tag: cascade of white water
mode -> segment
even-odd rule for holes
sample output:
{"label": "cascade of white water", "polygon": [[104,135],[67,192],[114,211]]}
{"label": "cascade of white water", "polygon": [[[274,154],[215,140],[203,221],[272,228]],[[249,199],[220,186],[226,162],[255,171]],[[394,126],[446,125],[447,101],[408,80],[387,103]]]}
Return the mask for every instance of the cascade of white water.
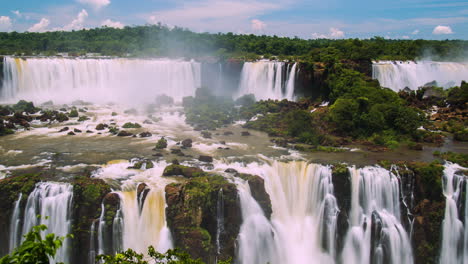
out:
{"label": "cascade of white water", "polygon": [[96,225],[96,221],[93,221],[90,230],[90,247],[89,256],[89,260],[88,260],[90,264],[94,264],[95,262],[96,254],[95,235]]}
{"label": "cascade of white water", "polygon": [[163,188],[151,188],[144,200],[141,211],[140,209],[136,188],[126,188],[117,194],[120,196],[123,221],[122,240],[124,249],[131,248],[138,252],[147,252],[149,246],[153,245],[158,252],[165,252],[172,247],[172,240],[165,219],[165,194]]}
{"label": "cascade of white water", "polygon": [[235,180],[239,194],[243,221],[238,238],[239,242],[239,249],[237,255],[239,262],[243,264],[269,263],[273,264],[278,263],[276,256],[277,252],[273,232],[273,227],[265,216],[263,211],[257,202],[252,196],[248,182],[237,178]]}
{"label": "cascade of white water", "polygon": [[373,78],[378,80],[383,87],[391,88],[393,90],[398,91],[407,87],[413,90],[430,82],[436,81],[438,85],[447,88],[460,85],[461,81],[468,80],[468,63],[443,62],[423,61],[414,62],[410,61],[397,61],[393,62],[389,61],[382,61],[380,62],[373,63]]}
{"label": "cascade of white water", "polygon": [[[47,225],[48,229],[43,233],[45,235],[53,232],[56,236],[63,237],[71,233],[71,215],[73,192],[73,186],[67,183],[42,182],[37,184],[35,188],[28,198],[25,209],[21,237],[31,231],[32,227],[41,224]],[[70,253],[70,241],[67,237],[63,243],[62,247],[58,250],[55,258],[52,262],[60,262],[69,263]],[[40,214],[41,218],[36,217]]]}
{"label": "cascade of white water", "polygon": [[243,218],[239,240],[239,251],[238,258],[241,263],[279,263],[333,263],[336,255],[336,232],[338,208],[333,192],[331,168],[316,164],[311,164],[301,161],[285,162],[271,161],[271,163],[263,164],[251,163],[246,165],[238,164],[227,165],[241,172],[258,175],[264,178],[266,190],[270,197],[272,205],[271,223],[265,216],[261,208],[251,196],[248,184],[236,179],[240,198]]}
{"label": "cascade of white water", "polygon": [[18,247],[21,239],[20,234],[21,215],[20,208],[22,197],[22,193],[20,193],[18,197],[18,199],[15,203],[13,212],[11,217],[10,228],[10,237],[9,244],[10,252],[14,251],[14,249]]}
{"label": "cascade of white water", "polygon": [[185,96],[194,95],[195,91],[201,84],[201,67],[198,62],[166,59],[147,60],[143,59],[71,59],[49,58],[30,58],[26,59],[9,57],[4,57],[4,84],[0,91],[0,100],[6,100],[11,101],[19,99],[38,101],[70,102],[78,99],[100,103],[106,103],[113,101],[121,103],[141,102],[151,102],[159,94],[166,94],[178,100]]}
{"label": "cascade of white water", "polygon": [[[461,203],[463,187],[465,178],[462,174],[456,173],[462,169],[467,169],[455,164],[447,162],[445,166],[442,182],[443,188],[443,193],[446,198],[446,205],[444,219],[442,225],[443,233],[440,258],[439,263],[450,264],[456,264],[467,263],[468,257],[468,248],[466,244],[468,237],[468,232],[458,214],[458,204]],[[465,214],[465,222],[467,219],[467,215]],[[465,204],[465,212],[467,211],[466,206]]]}
{"label": "cascade of white water", "polygon": [[254,94],[257,100],[275,99],[280,100],[284,99],[293,100],[294,98],[294,88],[297,65],[295,63],[291,70],[285,68],[285,62],[265,61],[259,61],[255,62],[245,62],[241,74],[241,79],[239,89],[237,96],[239,97],[246,94]]}
{"label": "cascade of white water", "polygon": [[399,182],[396,176],[387,170],[379,167],[366,167],[361,169],[350,168],[352,179],[352,202],[350,216],[350,228],[346,236],[344,247],[342,254],[342,262],[354,264],[379,263],[413,263],[413,258],[411,244],[407,233],[401,224],[400,207],[400,193]]}
{"label": "cascade of white water", "polygon": [[[105,216],[105,207],[103,202],[101,205],[101,212],[100,216],[98,220],[98,250],[97,250],[99,255],[104,254],[105,254],[105,231],[106,227]],[[113,253],[115,252],[110,252]]]}
{"label": "cascade of white water", "polygon": [[222,234],[224,231],[224,204],[223,189],[220,189],[218,193],[217,206],[216,211],[217,209],[217,225],[216,238],[217,254],[219,255],[221,252],[221,243],[220,239]]}

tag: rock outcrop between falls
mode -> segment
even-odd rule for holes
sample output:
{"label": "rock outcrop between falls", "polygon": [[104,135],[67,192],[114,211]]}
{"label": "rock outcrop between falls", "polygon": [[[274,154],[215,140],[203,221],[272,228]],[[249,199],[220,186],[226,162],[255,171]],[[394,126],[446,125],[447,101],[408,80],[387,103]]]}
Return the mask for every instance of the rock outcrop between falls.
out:
{"label": "rock outcrop between falls", "polygon": [[[191,177],[183,182],[166,185],[166,200],[167,204],[166,215],[169,227],[172,233],[175,247],[185,250],[194,258],[200,258],[207,263],[214,263],[215,259],[222,260],[234,258],[236,250],[236,242],[242,222],[241,210],[236,185],[219,175],[199,174],[199,177]],[[267,215],[271,215],[271,204],[269,196],[265,190],[263,179],[258,176],[244,175],[240,177],[248,181],[254,197],[264,209]],[[224,225],[220,233],[218,226],[218,214],[219,202],[223,203],[221,207],[224,220]]]}

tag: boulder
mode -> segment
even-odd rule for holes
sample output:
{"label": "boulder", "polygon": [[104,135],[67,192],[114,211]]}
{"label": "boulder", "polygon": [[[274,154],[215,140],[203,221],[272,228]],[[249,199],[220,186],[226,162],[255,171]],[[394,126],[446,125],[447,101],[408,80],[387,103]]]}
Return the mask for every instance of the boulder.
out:
{"label": "boulder", "polygon": [[190,139],[186,139],[181,142],[181,143],[183,147],[188,148],[192,147],[192,140]]}
{"label": "boulder", "polygon": [[101,123],[97,125],[95,129],[98,130],[103,130],[107,128],[109,126],[106,124]]}
{"label": "boulder", "polygon": [[247,131],[242,131],[241,134],[241,136],[250,136],[251,134]]}
{"label": "boulder", "polygon": [[189,167],[181,165],[175,164],[173,164],[168,166],[164,169],[163,176],[183,176],[187,178],[191,178],[205,176],[206,174],[202,169],[194,167]]}
{"label": "boulder", "polygon": [[199,161],[204,162],[210,163],[213,162],[213,157],[204,155],[200,155],[198,159]]}
{"label": "boulder", "polygon": [[133,134],[124,130],[120,131],[117,133],[117,136],[122,137],[133,136]]}
{"label": "boulder", "polygon": [[203,138],[205,138],[209,139],[213,136],[212,135],[210,132],[206,131],[202,131],[201,133]]}
{"label": "boulder", "polygon": [[150,137],[152,136],[152,133],[148,132],[143,132],[138,135],[143,138]]}

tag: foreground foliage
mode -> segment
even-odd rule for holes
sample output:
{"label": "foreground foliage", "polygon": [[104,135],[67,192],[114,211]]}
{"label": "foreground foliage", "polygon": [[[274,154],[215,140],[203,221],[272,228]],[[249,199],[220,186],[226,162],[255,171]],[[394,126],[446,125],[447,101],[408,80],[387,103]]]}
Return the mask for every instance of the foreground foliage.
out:
{"label": "foreground foliage", "polygon": [[57,237],[53,234],[47,234],[44,239],[41,234],[43,232],[48,228],[44,225],[40,225],[33,227],[32,231],[25,235],[24,238],[25,239],[23,243],[9,255],[7,255],[0,259],[0,264],[49,264],[49,259],[54,257],[58,249],[62,246],[63,238]]}

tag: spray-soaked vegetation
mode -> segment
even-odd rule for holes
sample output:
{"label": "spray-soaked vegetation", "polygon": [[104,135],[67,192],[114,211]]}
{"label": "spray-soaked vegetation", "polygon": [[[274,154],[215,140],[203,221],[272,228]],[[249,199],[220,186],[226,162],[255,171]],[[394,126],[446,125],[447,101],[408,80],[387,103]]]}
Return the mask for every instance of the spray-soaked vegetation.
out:
{"label": "spray-soaked vegetation", "polygon": [[31,55],[35,54],[52,55],[63,52],[68,52],[77,55],[87,53],[99,53],[103,55],[132,56],[161,56],[200,57],[210,55],[214,55],[222,59],[234,57],[253,59],[261,55],[267,58],[273,55],[285,59],[289,58],[308,61],[328,61],[336,59],[362,60],[377,59],[394,59],[409,60],[430,55],[436,60],[443,58],[452,60],[465,57],[468,46],[468,41],[456,40],[435,41],[431,40],[387,40],[381,37],[376,37],[364,40],[356,39],[335,40],[327,39],[308,40],[297,38],[290,38],[273,36],[241,35],[230,33],[223,34],[195,33],[188,30],[176,27],[172,29],[159,25],[127,27],[120,29],[104,27],[100,28],[67,32],[23,33],[14,32],[8,33],[0,33],[0,54],[6,54]]}

